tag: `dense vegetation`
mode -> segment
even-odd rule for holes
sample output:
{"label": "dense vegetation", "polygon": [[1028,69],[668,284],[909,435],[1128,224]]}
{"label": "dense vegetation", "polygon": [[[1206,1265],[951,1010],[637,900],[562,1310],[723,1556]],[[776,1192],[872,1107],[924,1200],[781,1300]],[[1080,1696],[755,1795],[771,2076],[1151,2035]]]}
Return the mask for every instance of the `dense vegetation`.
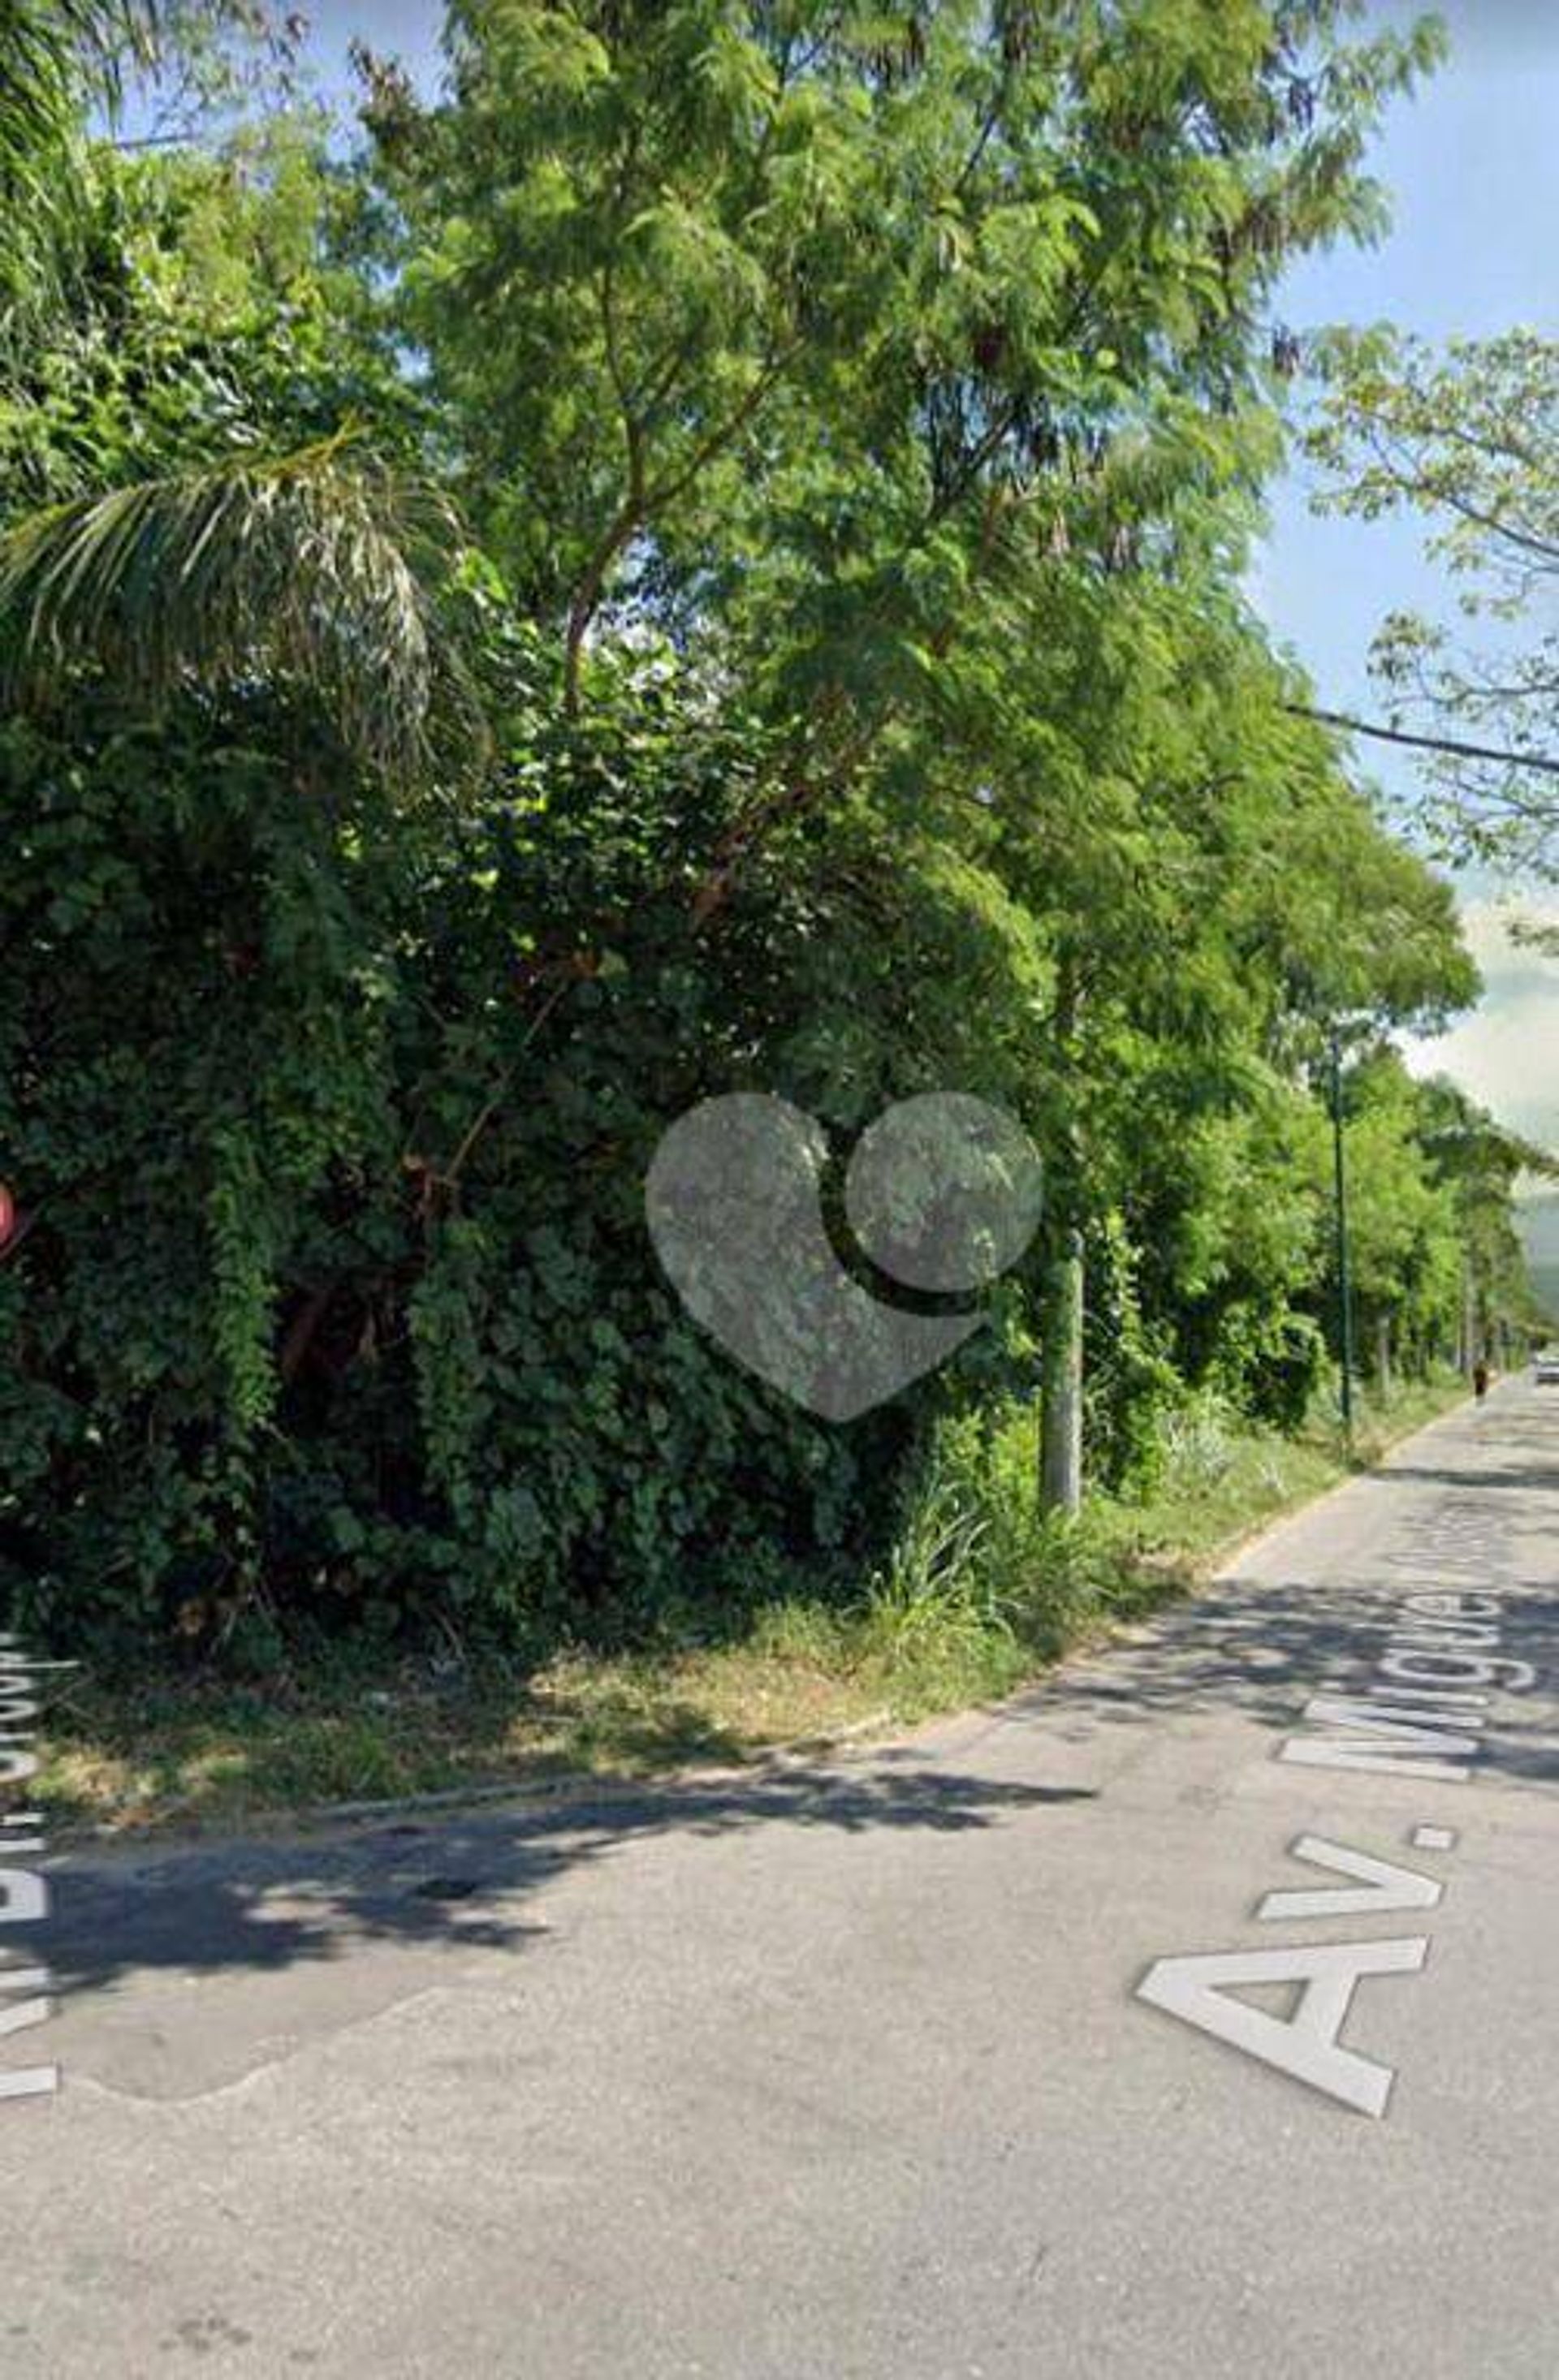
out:
{"label": "dense vegetation", "polygon": [[[0,1166],[19,1218],[0,1263],[0,1606],[56,1636],[173,1634],[262,1662],[289,1625],[419,1627],[442,1611],[518,1643],[667,1631],[892,1560],[951,1463],[1004,1495],[1033,1382],[1046,1257],[1075,1230],[1086,1254],[1089,1472],[1104,1490],[1140,1487],[1199,1400],[1294,1426],[1326,1387],[1336,1343],[1326,1058],[1343,1037],[1360,1344],[1410,1371],[1455,1350],[1470,1279],[1485,1329],[1522,1310],[1508,1193],[1524,1154],[1451,1089],[1410,1080],[1390,1041],[1475,996],[1449,890],[1379,821],[1241,591],[1296,353],[1272,306],[1286,261],[1378,218],[1360,157],[1380,107],[1433,61],[1432,35],[1350,37],[1334,0],[926,0],[888,12],[836,0],[466,0],[448,14],[449,84],[435,102],[366,55],[360,139],[288,105],[168,147],[122,150],[100,131],[116,12],[24,6],[0,22],[0,185],[18,238],[0,268]],[[709,1091],[777,1089],[846,1142],[893,1098],[951,1086],[1010,1108],[1046,1156],[1046,1224],[978,1336],[938,1377],[844,1429],[811,1420],[740,1372],[683,1315],[648,1245],[640,1185],[659,1134]],[[198,8],[170,36],[209,72]]]}

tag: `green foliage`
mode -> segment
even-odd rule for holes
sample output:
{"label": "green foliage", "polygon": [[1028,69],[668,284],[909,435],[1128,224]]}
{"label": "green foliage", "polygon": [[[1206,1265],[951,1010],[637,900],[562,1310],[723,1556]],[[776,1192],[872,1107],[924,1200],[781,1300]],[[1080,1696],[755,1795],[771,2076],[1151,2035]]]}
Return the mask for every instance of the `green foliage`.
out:
{"label": "green foliage", "polygon": [[1385,731],[1419,749],[1426,785],[1419,822],[1453,855],[1553,873],[1559,868],[1559,637],[1551,625],[1559,556],[1559,341],[1529,328],[1490,338],[1452,340],[1443,356],[1389,331],[1332,334],[1317,350],[1322,397],[1309,435],[1309,451],[1327,474],[1321,504],[1368,520],[1412,509],[1429,525],[1428,552],[1446,571],[1477,646],[1468,650],[1444,628],[1399,612],[1384,620],[1371,659],[1385,709]]}
{"label": "green foliage", "polygon": [[810,708],[831,747],[923,699],[956,646],[993,658],[993,603],[1017,560],[1058,542],[1107,562],[1167,536],[1198,498],[1252,485],[1257,456],[1273,452],[1263,308],[1287,257],[1376,220],[1358,154],[1376,113],[1437,54],[1429,30],[1346,43],[1333,0],[1208,8],[1189,0],[993,11],[973,0],[928,0],[892,18],[856,0],[730,6],[725,0],[466,0],[450,10],[455,82],[447,103],[397,120],[379,160],[406,226],[404,310],[454,420],[469,508],[525,600],[560,633],[566,686],[576,692],[590,625],[615,601],[733,638],[749,669]]}
{"label": "green foliage", "polygon": [[[1357,152],[1375,111],[1427,58],[1423,40],[1342,42],[1334,6],[918,7],[469,5],[453,11],[454,84],[433,110],[371,76],[371,150],[347,164],[305,117],[243,126],[229,144],[127,164],[67,121],[77,257],[0,358],[0,602],[12,623],[0,763],[9,860],[0,889],[0,1167],[21,1220],[0,1260],[0,1597],[52,1633],[187,1640],[263,1675],[298,1625],[384,1635],[440,1620],[512,1645],[720,1634],[766,1599],[828,1597],[945,1682],[977,1644],[1003,1674],[1104,1603],[1090,1545],[1040,1514],[1032,1399],[1047,1237],[1078,1229],[1089,1266],[1089,1459],[1117,1494],[1149,1493],[1209,1413],[1300,1419],[1334,1328],[1321,1050],[1339,1014],[1352,1019],[1361,1302],[1415,1364],[1449,1339],[1470,1261],[1491,1316],[1519,1310],[1507,1239],[1512,1150],[1388,1055],[1395,1026],[1431,1027],[1476,990],[1448,892],[1353,791],[1236,590],[1258,486],[1278,440],[1264,302],[1286,255],[1373,218]],[[709,1093],[773,1089],[816,1114],[837,1151],[892,1099],[951,1087],[1010,1108],[1044,1154],[1046,1231],[945,1372],[843,1430],[818,1424],[741,1373],[685,1317],[652,1257],[641,1183],[664,1127]]]}
{"label": "green foliage", "polygon": [[[402,783],[412,783],[430,758],[432,718],[457,707],[426,591],[412,559],[442,520],[432,506],[419,522],[406,495],[357,458],[340,436],[317,447],[152,480],[33,512],[0,537],[0,700],[41,709],[71,695],[86,669],[129,680],[153,703],[193,682],[213,689],[262,674],[279,686],[302,682],[328,712],[342,747]],[[480,735],[480,721],[466,710],[467,735]]]}
{"label": "green foliage", "polygon": [[72,264],[77,222],[70,200],[79,168],[81,104],[90,95],[112,100],[119,90],[124,59],[146,60],[154,45],[156,9],[134,0],[6,0],[0,15],[0,202],[4,205],[7,237],[0,255],[0,346],[29,337],[50,305],[56,302]]}

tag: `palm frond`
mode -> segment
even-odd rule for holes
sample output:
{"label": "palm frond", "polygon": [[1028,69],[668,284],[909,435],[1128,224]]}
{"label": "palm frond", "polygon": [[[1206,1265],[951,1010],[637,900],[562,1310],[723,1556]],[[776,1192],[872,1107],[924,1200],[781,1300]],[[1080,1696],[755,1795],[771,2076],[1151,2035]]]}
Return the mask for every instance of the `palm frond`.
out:
{"label": "palm frond", "polygon": [[54,705],[86,668],[102,672],[131,699],[154,705],[178,690],[279,684],[307,688],[327,709],[345,745],[364,763],[407,783],[432,758],[441,723],[465,708],[459,669],[438,630],[427,580],[450,544],[454,524],[436,497],[392,479],[346,433],[276,459],[246,458],[56,505],[27,517],[0,537],[0,701],[29,709]]}
{"label": "palm frond", "polygon": [[149,65],[156,55],[162,18],[158,0],[0,0],[0,176],[27,177],[37,156],[67,130],[82,95],[94,95],[112,103],[118,98],[125,65]]}
{"label": "palm frond", "polygon": [[83,205],[83,135],[91,102],[113,107],[120,97],[125,68],[154,64],[161,34],[163,0],[0,0],[0,213],[5,226],[0,244],[0,367],[24,354],[38,324],[61,308]]}

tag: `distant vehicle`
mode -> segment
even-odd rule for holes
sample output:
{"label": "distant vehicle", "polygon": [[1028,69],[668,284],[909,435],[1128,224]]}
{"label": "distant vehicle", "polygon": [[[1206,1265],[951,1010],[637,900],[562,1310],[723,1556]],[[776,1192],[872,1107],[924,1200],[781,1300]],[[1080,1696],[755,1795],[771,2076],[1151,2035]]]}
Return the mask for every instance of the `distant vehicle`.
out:
{"label": "distant vehicle", "polygon": [[1534,1359],[1534,1378],[1538,1385],[1559,1385],[1559,1346],[1541,1349]]}

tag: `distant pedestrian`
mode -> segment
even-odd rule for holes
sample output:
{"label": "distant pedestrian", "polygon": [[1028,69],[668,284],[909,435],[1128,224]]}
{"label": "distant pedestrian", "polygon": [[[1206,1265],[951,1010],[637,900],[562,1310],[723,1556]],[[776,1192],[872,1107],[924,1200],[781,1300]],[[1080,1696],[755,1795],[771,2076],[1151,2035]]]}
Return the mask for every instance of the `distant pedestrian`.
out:
{"label": "distant pedestrian", "polygon": [[1473,1384],[1477,1400],[1481,1402],[1486,1395],[1490,1382],[1490,1373],[1487,1362],[1480,1358],[1475,1364],[1473,1370]]}

